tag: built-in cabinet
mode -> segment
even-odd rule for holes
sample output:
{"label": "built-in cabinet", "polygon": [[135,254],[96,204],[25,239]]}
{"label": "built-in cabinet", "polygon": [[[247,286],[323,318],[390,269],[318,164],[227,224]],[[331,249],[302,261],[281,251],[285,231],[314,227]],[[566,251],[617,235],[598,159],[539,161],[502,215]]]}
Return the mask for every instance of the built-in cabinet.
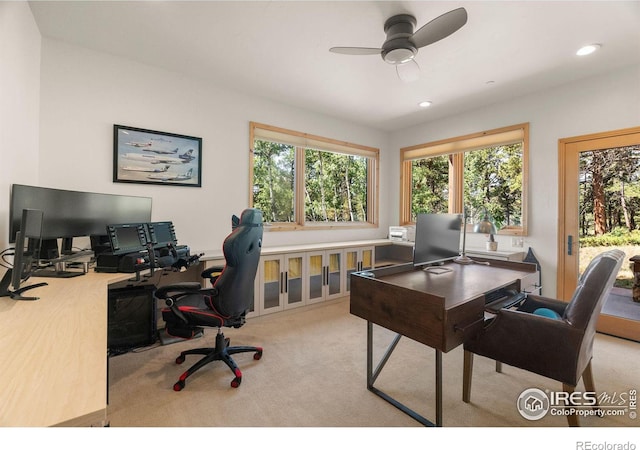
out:
{"label": "built-in cabinet", "polygon": [[[263,315],[343,297],[350,292],[350,273],[374,268],[376,244],[355,247],[344,244],[338,244],[332,249],[329,244],[325,246],[318,245],[300,246],[273,249],[263,249],[255,282],[255,298],[248,317]],[[214,259],[207,261],[207,267],[225,264],[224,260]]]}
{"label": "built-in cabinet", "polygon": [[[274,248],[263,248],[255,283],[255,299],[247,317],[263,315],[343,297],[350,294],[350,275],[355,272],[368,270],[389,265],[411,262],[413,244],[409,242],[394,242],[387,240],[375,240],[344,243],[314,244]],[[514,251],[486,252],[479,250],[468,250],[475,257],[517,262],[522,261],[523,253]],[[540,293],[539,274],[535,272],[521,281],[522,291]],[[224,259],[219,256],[206,259],[206,267],[224,266]]]}

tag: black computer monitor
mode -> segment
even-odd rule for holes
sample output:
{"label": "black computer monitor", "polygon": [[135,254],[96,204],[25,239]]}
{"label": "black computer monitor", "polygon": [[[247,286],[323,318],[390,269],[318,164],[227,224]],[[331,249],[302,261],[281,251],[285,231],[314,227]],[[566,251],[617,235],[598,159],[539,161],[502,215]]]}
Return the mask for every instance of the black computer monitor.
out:
{"label": "black computer monitor", "polygon": [[147,250],[147,245],[149,242],[147,235],[146,223],[132,223],[130,224],[115,224],[107,225],[106,229],[111,245],[111,250],[114,255],[122,255],[130,253],[142,252]]}
{"label": "black computer monitor", "polygon": [[16,300],[37,300],[39,297],[23,296],[23,292],[38,287],[46,285],[46,283],[41,283],[25,286],[21,286],[32,275],[34,267],[39,258],[40,243],[42,230],[43,216],[43,211],[32,209],[24,209],[22,212],[20,228],[16,235],[14,252],[13,267],[6,272],[0,284],[0,296],[9,296]]}
{"label": "black computer monitor", "polygon": [[20,229],[20,215],[23,209],[38,209],[44,212],[42,231],[45,254],[42,259],[56,259],[58,247],[57,240],[63,239],[62,253],[69,253],[71,249],[71,240],[75,237],[105,235],[105,226],[112,223],[145,223],[151,221],[152,199],[148,197],[143,197],[67,190],[16,184],[11,186],[10,205],[9,242],[15,242],[16,234]]}
{"label": "black computer monitor", "polygon": [[148,236],[150,241],[153,245],[154,249],[166,248],[170,243],[173,247],[177,246],[177,239],[174,226],[171,221],[164,221],[162,222],[152,222],[147,224],[148,230]]}
{"label": "black computer monitor", "polygon": [[416,224],[415,244],[414,248],[413,263],[415,267],[421,267],[439,264],[452,260],[459,256],[460,252],[460,242],[462,226],[462,214],[441,214],[429,213],[427,214],[418,214]]}

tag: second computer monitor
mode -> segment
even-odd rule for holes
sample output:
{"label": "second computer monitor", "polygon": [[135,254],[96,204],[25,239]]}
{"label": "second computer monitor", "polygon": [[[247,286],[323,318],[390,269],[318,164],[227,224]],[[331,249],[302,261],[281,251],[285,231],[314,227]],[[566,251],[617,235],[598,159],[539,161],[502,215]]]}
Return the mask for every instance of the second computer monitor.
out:
{"label": "second computer monitor", "polygon": [[462,216],[459,214],[441,214],[429,213],[427,214],[418,214],[416,222],[416,230],[413,263],[416,267],[443,263],[443,262],[455,259],[460,253],[460,242],[462,222]]}

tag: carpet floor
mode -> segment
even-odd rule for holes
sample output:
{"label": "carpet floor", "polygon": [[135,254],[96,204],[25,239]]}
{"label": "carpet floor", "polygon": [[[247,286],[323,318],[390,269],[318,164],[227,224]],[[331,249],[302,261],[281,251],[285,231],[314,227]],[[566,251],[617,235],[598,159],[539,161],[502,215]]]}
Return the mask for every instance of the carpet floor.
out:
{"label": "carpet floor", "polygon": [[[366,389],[366,322],[350,314],[348,298],[249,319],[243,328],[223,330],[233,345],[258,345],[264,347],[264,357],[256,362],[250,353],[234,356],[243,373],[242,385],[236,389],[230,387],[232,373],[224,364],[217,362],[202,368],[188,379],[184,390],[176,392],[171,388],[180,375],[198,356],[189,356],[183,365],[175,365],[175,359],[181,350],[213,345],[216,330],[206,330],[204,337],[194,340],[142,348],[109,359],[109,394],[108,419],[111,427],[420,427],[420,424]],[[536,422],[523,418],[516,408],[518,396],[532,386],[548,392],[561,390],[560,383],[505,365],[502,373],[496,373],[493,361],[480,357],[475,358],[471,403],[462,402],[462,347],[443,354],[443,419],[445,427],[566,427],[566,417],[548,415]],[[609,403],[626,402],[626,414],[603,417],[580,417],[580,424],[585,427],[634,427],[640,425],[640,419],[632,419],[629,409],[629,392],[640,387],[640,344],[598,333],[594,345],[593,371],[598,395],[607,394]],[[404,337],[376,381],[376,386],[431,420],[435,420],[435,350]],[[387,330],[375,326],[375,359],[379,358],[394,335]]]}

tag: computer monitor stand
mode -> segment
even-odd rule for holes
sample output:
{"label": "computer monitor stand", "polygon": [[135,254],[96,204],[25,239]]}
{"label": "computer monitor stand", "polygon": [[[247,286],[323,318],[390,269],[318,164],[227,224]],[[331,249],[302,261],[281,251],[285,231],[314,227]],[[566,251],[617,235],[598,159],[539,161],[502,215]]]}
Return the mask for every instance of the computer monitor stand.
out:
{"label": "computer monitor stand", "polygon": [[28,290],[48,285],[45,283],[39,283],[21,287],[21,288],[12,291],[9,286],[10,286],[12,275],[12,269],[8,269],[5,273],[3,277],[0,281],[0,297],[9,297],[15,300],[38,300],[40,297],[32,296],[23,296],[22,293]]}
{"label": "computer monitor stand", "polygon": [[49,268],[44,268],[35,270],[32,274],[33,277],[63,278],[70,278],[78,276],[85,275],[85,271],[79,271],[57,270],[54,266]]}

